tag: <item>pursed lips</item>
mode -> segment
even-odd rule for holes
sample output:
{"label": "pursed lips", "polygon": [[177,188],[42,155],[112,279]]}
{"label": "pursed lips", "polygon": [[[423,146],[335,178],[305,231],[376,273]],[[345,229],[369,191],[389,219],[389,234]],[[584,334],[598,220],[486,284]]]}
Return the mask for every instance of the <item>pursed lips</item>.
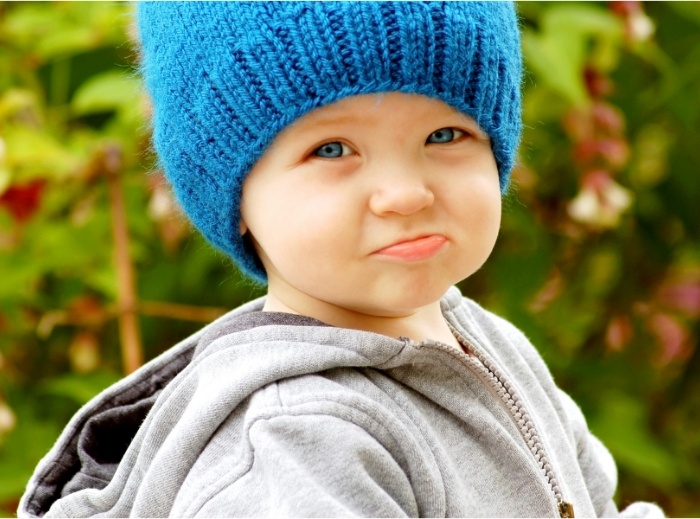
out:
{"label": "pursed lips", "polygon": [[427,235],[423,234],[414,238],[402,239],[375,251],[373,255],[386,256],[407,260],[418,260],[427,259],[431,257],[441,250],[448,240],[444,235],[438,234],[431,234]]}

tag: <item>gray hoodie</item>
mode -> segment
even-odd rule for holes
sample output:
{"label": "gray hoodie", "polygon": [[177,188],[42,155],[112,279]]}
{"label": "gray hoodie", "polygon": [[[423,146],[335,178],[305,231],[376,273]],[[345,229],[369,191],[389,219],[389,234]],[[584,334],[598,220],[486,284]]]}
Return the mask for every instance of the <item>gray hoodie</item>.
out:
{"label": "gray hoodie", "polygon": [[[589,432],[580,410],[554,383],[538,352],[516,328],[451,289],[441,301],[443,314],[467,352],[432,341],[417,343],[362,331],[336,328],[306,317],[262,311],[262,298],[236,309],[179,344],[95,398],[76,414],[48,455],[39,464],[20,503],[19,516],[217,517],[226,516],[492,516],[565,517],[573,511],[580,517],[619,515],[613,500],[617,472],[609,452]],[[661,517],[661,510],[649,503],[634,503],[621,514],[627,517]]]}

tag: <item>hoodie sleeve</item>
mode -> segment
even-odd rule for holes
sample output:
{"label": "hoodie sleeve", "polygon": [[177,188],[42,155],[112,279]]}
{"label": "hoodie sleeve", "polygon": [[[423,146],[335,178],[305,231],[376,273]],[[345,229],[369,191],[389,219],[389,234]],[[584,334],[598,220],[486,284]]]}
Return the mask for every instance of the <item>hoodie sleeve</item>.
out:
{"label": "hoodie sleeve", "polygon": [[644,502],[636,502],[619,512],[613,499],[617,484],[617,469],[613,458],[605,446],[589,431],[585,418],[577,404],[564,392],[560,390],[560,398],[573,426],[576,439],[579,463],[598,517],[653,518],[665,518],[663,511],[655,504]]}
{"label": "hoodie sleeve", "polygon": [[359,426],[334,416],[316,415],[282,415],[258,420],[249,430],[249,440],[252,447],[252,461],[249,470],[213,495],[195,515],[204,517],[265,516],[304,517],[323,516],[328,517],[349,516],[400,517],[420,515],[409,479],[397,462],[379,441]]}
{"label": "hoodie sleeve", "polygon": [[613,499],[617,484],[617,469],[614,461],[610,453],[598,439],[589,432],[585,419],[579,407],[568,394],[559,390],[560,400],[572,426],[574,435],[580,468],[585,480],[588,491],[598,517],[617,517],[619,513]]}
{"label": "hoodie sleeve", "polygon": [[[523,333],[508,321],[489,313],[491,320],[509,338],[509,344],[515,347],[540,382],[541,386],[556,409],[560,418],[572,435],[571,440],[576,451],[578,462],[590,500],[598,517],[635,517],[660,518],[665,517],[663,511],[655,504],[644,502],[633,503],[620,512],[614,501],[617,485],[617,469],[614,459],[603,443],[590,432],[586,419],[579,407],[570,396],[557,387],[544,361],[536,349]],[[482,311],[476,308],[472,305],[472,311]]]}

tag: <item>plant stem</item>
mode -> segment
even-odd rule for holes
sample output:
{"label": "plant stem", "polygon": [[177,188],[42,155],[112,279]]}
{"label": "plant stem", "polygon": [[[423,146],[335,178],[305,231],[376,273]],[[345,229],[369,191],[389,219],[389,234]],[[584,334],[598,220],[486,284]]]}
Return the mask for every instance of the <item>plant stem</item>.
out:
{"label": "plant stem", "polygon": [[117,295],[118,317],[123,367],[125,374],[129,374],[139,368],[143,363],[143,356],[137,310],[138,304],[135,286],[134,271],[129,252],[129,239],[124,199],[120,177],[121,167],[121,152],[117,145],[108,145],[104,152],[104,171],[108,186],[109,199],[113,233],[114,250],[114,260],[117,277]]}
{"label": "plant stem", "polygon": [[182,320],[207,323],[212,321],[225,314],[227,309],[215,307],[202,307],[163,302],[141,301],[139,304],[139,310],[141,314],[153,317],[159,317]]}

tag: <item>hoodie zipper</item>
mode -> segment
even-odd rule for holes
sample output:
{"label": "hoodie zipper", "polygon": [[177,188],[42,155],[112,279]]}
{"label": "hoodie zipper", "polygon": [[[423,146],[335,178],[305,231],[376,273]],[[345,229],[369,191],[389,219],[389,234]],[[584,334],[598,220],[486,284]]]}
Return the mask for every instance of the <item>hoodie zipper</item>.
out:
{"label": "hoodie zipper", "polygon": [[[448,324],[452,332],[467,353],[468,366],[497,393],[517,426],[523,438],[541,470],[556,501],[558,513],[562,519],[575,518],[573,504],[564,500],[560,487],[534,425],[524,405],[512,386],[507,380],[498,367],[473,348],[461,335],[458,331]],[[444,345],[453,351],[455,347]],[[442,346],[442,343],[435,343]]]}

